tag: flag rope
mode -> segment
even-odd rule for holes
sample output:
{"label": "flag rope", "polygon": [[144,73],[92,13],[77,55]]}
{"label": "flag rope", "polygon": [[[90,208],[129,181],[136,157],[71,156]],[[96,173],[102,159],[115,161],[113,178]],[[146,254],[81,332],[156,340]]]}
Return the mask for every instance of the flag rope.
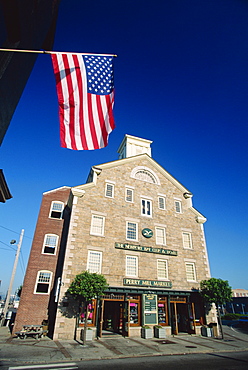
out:
{"label": "flag rope", "polygon": [[6,49],[0,48],[0,51],[11,52],[19,52],[30,53],[47,54],[55,54],[59,53],[64,54],[83,55],[101,56],[110,56],[117,57],[117,55],[115,54],[107,54],[89,53],[64,52],[53,51],[37,50],[33,50],[15,49]]}

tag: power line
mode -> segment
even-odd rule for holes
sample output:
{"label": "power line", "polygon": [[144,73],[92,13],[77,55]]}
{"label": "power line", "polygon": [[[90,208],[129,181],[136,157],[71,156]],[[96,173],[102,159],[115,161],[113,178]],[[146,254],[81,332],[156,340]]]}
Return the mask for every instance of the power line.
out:
{"label": "power line", "polygon": [[[13,247],[1,241],[0,242],[1,243],[15,251],[17,250]],[[3,249],[2,247],[1,249]]]}
{"label": "power line", "polygon": [[[4,229],[14,233],[20,235],[20,232],[15,231],[5,227],[1,225],[0,226],[0,227]],[[25,237],[29,239],[34,239],[28,236],[24,236],[25,239]]]}
{"label": "power line", "polygon": [[22,272],[23,274],[24,277],[25,275],[25,267],[23,255],[21,250],[20,254],[21,258],[21,260],[20,258]]}

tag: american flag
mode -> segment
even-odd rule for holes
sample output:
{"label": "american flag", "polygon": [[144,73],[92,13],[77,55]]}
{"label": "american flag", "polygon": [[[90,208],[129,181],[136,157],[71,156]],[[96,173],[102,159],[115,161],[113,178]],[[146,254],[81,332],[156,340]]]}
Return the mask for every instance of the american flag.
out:
{"label": "american flag", "polygon": [[55,75],[57,92],[59,105],[60,137],[62,147],[77,150],[84,150],[99,149],[105,147],[108,143],[108,136],[115,127],[113,114],[114,96],[113,73],[113,56],[92,55],[88,55],[64,53],[55,53],[51,54],[53,67]]}

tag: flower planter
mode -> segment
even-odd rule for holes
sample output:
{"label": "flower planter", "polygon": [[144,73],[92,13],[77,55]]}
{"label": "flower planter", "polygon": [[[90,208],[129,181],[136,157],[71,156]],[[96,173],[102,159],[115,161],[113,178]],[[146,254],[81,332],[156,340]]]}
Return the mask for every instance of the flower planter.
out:
{"label": "flower planter", "polygon": [[141,328],[141,337],[145,339],[148,339],[153,338],[153,333],[152,328]]}
{"label": "flower planter", "polygon": [[166,338],[166,332],[164,327],[156,327],[155,325],[154,330],[154,336],[157,338]]}
{"label": "flower planter", "polygon": [[[86,341],[92,341],[93,337],[93,330],[89,329],[87,330],[86,331]],[[83,340],[84,330],[83,328],[81,331],[81,340]]]}

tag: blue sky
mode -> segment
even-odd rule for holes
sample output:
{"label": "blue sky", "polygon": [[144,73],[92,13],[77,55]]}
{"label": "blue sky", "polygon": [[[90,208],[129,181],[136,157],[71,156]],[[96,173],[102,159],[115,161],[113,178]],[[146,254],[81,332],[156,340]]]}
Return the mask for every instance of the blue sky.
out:
{"label": "blue sky", "polygon": [[8,246],[11,239],[18,240],[21,229],[25,230],[22,249],[13,290],[22,284],[43,192],[65,185],[73,186],[85,183],[91,166],[118,159],[117,149],[126,133],[153,141],[152,148],[152,157],[194,194],[193,201],[194,207],[207,217],[205,228],[212,277],[227,279],[232,287],[248,289],[247,268],[248,253],[247,210],[247,194],[248,176],[247,172],[248,106],[248,22],[248,2],[244,0],[128,0],[61,0],[54,50],[73,52],[115,53],[115,81],[116,97],[114,110],[116,127],[109,137],[109,145],[104,149],[92,151],[74,151],[60,148],[57,98],[51,61],[49,55],[39,55],[35,66],[13,118],[0,150],[1,164],[13,198],[0,206],[0,245],[1,251],[0,268],[1,292],[6,293],[10,278],[15,255],[15,251]]}

